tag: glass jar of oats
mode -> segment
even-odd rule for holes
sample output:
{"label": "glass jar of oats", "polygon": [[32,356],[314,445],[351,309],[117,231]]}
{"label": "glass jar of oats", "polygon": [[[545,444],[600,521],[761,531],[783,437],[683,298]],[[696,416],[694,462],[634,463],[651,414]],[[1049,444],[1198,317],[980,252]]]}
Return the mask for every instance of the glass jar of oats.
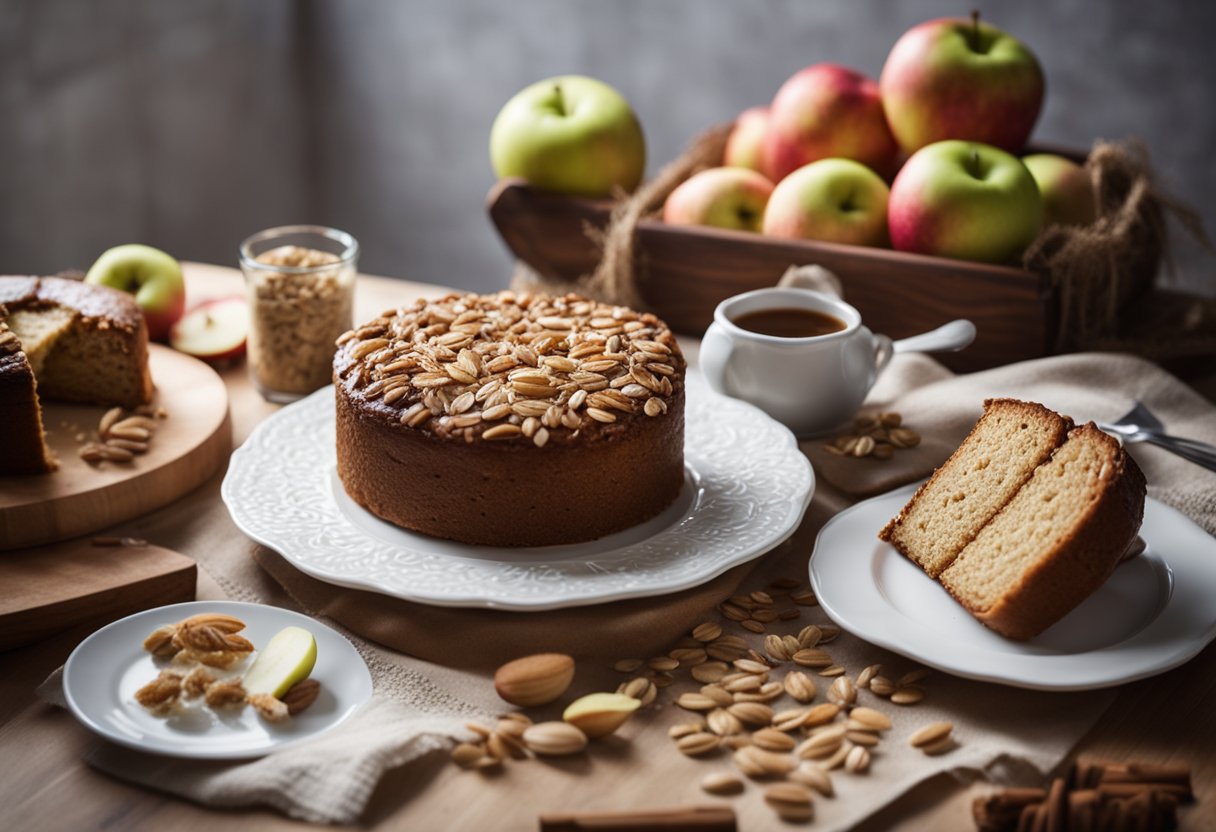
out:
{"label": "glass jar of oats", "polygon": [[297,225],[267,229],[248,238],[240,245],[240,263],[246,282],[251,321],[248,343],[248,361],[254,384],[266,400],[281,403],[294,401],[330,383],[336,338],[353,326],[353,298],[359,248],[357,241],[347,232],[320,226]]}

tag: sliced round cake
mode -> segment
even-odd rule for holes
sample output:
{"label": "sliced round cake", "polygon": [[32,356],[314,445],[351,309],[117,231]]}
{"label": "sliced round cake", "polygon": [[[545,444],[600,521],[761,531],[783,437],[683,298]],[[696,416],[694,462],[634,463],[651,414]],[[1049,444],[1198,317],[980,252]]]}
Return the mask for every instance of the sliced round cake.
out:
{"label": "sliced round cake", "polygon": [[45,443],[39,400],[135,407],[151,400],[154,386],[148,369],[147,330],[142,313],[131,295],[109,288],[56,277],[0,276],[0,423],[5,429],[0,446],[0,475],[41,473],[55,470],[57,463]]}
{"label": "sliced round cake", "polygon": [[494,295],[454,295],[389,311],[339,339],[335,362],[338,473],[348,494],[373,514],[405,528],[436,537],[495,546],[541,546],[586,541],[627,529],[658,515],[674,501],[683,483],[684,360],[671,330],[654,316],[569,295],[561,297],[504,292]]}

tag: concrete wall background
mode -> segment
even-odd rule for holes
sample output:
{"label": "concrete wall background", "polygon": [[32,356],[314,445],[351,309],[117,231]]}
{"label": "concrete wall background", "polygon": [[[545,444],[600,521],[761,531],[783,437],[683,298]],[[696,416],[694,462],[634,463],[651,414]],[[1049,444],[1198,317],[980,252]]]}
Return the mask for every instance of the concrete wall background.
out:
{"label": "concrete wall background", "polygon": [[[9,272],[84,267],[107,245],[142,239],[185,258],[231,263],[242,236],[272,224],[306,221],[336,224],[361,238],[365,270],[486,290],[503,285],[511,265],[481,206],[493,178],[486,149],[490,124],[502,103],[525,84],[563,71],[596,75],[621,89],[637,109],[647,133],[652,171],[701,129],[769,99],[789,74],[819,60],[844,63],[876,76],[891,45],[911,24],[960,10],[940,0],[826,0],[822,2],[701,0],[455,0],[444,4],[413,0],[125,0],[0,0],[0,268]],[[1036,136],[1039,140],[1086,147],[1094,137],[1142,136],[1148,141],[1166,187],[1197,207],[1209,226],[1216,229],[1216,57],[1210,45],[1216,5],[1062,0],[1050,3],[978,3],[985,17],[1028,42],[1044,64],[1050,90]],[[1216,279],[1216,259],[1184,244],[1180,259],[1185,285],[1209,287]]]}

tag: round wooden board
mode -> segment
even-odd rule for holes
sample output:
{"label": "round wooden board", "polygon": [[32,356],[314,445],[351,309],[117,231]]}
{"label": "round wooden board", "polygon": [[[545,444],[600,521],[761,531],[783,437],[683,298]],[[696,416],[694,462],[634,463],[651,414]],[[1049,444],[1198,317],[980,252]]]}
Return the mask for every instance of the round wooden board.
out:
{"label": "round wooden board", "polygon": [[49,444],[58,459],[59,470],[45,475],[0,477],[0,549],[33,546],[87,534],[153,511],[179,498],[209,479],[223,464],[231,452],[232,434],[226,387],[220,377],[204,362],[154,343],[149,348],[149,366],[156,389],[154,404],[167,412],[147,452],[130,463],[105,463],[94,467],[79,459],[80,433],[94,440],[97,426],[107,407],[43,402],[43,421]]}

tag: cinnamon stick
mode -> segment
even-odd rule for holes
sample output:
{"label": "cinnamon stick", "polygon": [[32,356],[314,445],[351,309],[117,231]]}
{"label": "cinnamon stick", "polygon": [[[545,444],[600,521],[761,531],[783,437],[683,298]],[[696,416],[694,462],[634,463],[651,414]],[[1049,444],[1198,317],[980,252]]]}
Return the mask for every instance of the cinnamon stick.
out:
{"label": "cinnamon stick", "polygon": [[551,813],[540,816],[540,832],[638,832],[642,830],[679,830],[683,832],[737,832],[736,816],[729,806],[705,806],[621,812],[570,813]]}
{"label": "cinnamon stick", "polygon": [[1092,829],[1144,830],[1170,830],[1176,828],[1178,804],[1194,800],[1189,767],[1143,763],[1118,763],[1081,759],[1072,766],[1067,777],[1054,778],[1048,789],[1010,789],[978,798],[973,803],[973,817],[980,832],[1067,832]]}

